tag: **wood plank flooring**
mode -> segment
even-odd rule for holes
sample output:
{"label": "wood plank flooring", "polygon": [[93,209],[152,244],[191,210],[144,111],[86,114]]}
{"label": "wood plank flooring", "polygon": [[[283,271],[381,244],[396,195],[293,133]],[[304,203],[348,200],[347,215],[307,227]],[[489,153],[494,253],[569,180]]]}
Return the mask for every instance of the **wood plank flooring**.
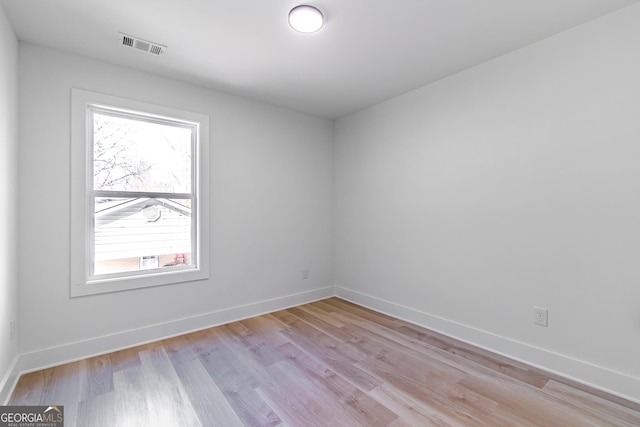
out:
{"label": "wood plank flooring", "polygon": [[640,426],[640,405],[586,387],[410,324],[335,298],[325,300],[121,351],[23,375],[10,400],[11,405],[64,405],[66,427],[161,426],[452,426]]}

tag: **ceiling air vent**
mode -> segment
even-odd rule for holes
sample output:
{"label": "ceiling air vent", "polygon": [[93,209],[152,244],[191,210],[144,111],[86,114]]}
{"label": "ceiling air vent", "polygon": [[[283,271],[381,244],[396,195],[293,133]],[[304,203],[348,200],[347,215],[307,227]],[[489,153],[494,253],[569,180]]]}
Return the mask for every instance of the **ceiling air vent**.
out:
{"label": "ceiling air vent", "polygon": [[156,43],[145,40],[129,35],[123,33],[119,33],[118,41],[121,45],[133,48],[147,52],[156,55],[160,55],[164,54],[167,48],[166,46]]}

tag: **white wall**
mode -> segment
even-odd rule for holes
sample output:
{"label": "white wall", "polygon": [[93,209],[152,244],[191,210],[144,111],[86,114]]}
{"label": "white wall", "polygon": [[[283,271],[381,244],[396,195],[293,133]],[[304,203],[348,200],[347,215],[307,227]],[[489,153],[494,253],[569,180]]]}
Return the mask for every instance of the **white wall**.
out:
{"label": "white wall", "polygon": [[17,113],[17,98],[18,42],[2,6],[0,6],[0,404],[3,404],[5,397],[2,392],[4,384],[13,382],[11,366],[17,354],[18,337],[11,340],[9,324],[12,319],[18,320],[18,273],[17,264],[18,250],[17,227],[18,179],[17,162],[18,156]]}
{"label": "white wall", "polygon": [[[336,275],[338,294],[571,376],[640,401],[640,24],[640,5],[635,5],[337,121],[335,133]],[[533,305],[549,308],[549,328],[533,326]]]}
{"label": "white wall", "polygon": [[[274,107],[215,92],[199,87],[28,44],[20,43],[20,60],[20,229],[19,269],[20,273],[20,352],[25,353],[26,369],[75,355],[69,352],[48,349],[116,334],[126,338],[107,340],[94,348],[99,352],[105,346],[182,332],[181,328],[201,325],[211,319],[230,320],[206,315],[240,306],[254,304],[304,293],[305,297],[327,287],[333,293],[333,256],[332,153],[333,123],[327,120]],[[69,225],[70,91],[74,87],[210,115],[211,179],[211,280],[69,299]],[[127,331],[148,327],[151,334],[127,335]],[[310,279],[302,280],[302,267],[309,265]],[[45,358],[30,357],[29,353],[49,352]],[[251,309],[231,313],[253,314]],[[166,325],[177,320],[178,326]],[[195,317],[195,322],[181,322]]]}

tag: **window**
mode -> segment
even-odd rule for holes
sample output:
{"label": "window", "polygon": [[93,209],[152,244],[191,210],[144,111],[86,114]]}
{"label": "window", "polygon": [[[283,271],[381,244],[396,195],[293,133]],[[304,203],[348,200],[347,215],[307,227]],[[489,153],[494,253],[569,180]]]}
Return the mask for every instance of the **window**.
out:
{"label": "window", "polygon": [[158,268],[159,266],[158,256],[142,256],[140,260],[140,269],[151,269]]}
{"label": "window", "polygon": [[208,275],[208,149],[208,116],[80,90],[72,89],[71,212],[71,296],[77,296],[205,279]]}

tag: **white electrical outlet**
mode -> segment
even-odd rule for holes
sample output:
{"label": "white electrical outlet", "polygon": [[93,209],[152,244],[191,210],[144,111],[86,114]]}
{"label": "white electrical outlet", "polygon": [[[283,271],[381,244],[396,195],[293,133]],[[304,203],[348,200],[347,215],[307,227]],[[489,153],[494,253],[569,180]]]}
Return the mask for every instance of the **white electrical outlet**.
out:
{"label": "white electrical outlet", "polygon": [[302,270],[302,279],[304,279],[305,280],[309,278],[309,269],[310,268],[306,267]]}
{"label": "white electrical outlet", "polygon": [[15,319],[11,319],[13,320],[10,320],[10,341],[13,341],[15,338],[16,334],[16,330]]}
{"label": "white electrical outlet", "polygon": [[548,311],[546,308],[538,307],[534,307],[534,324],[546,327],[548,327]]}

